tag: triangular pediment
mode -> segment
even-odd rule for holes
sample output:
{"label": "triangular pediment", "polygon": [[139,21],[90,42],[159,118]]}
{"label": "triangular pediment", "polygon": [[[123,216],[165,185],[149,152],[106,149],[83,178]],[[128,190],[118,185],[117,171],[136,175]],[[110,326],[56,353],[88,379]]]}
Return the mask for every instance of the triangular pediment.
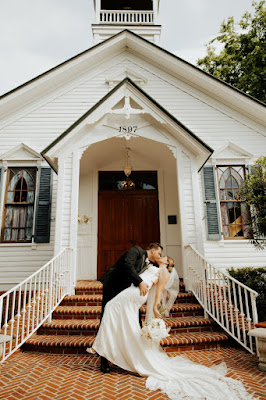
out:
{"label": "triangular pediment", "polygon": [[223,160],[233,160],[231,161],[237,160],[242,161],[249,160],[253,158],[253,154],[250,153],[243,149],[237,145],[229,141],[226,145],[214,152],[212,156],[212,160],[218,160],[216,161]]}
{"label": "triangular pediment", "polygon": [[42,156],[37,152],[28,146],[23,143],[19,144],[19,145],[5,153],[1,155],[0,154],[0,159],[3,161],[38,161],[43,160]]}
{"label": "triangular pediment", "polygon": [[173,116],[145,92],[134,83],[130,79],[126,78],[113,89],[64,132],[41,153],[56,171],[57,167],[58,158],[63,157],[75,150],[79,150],[84,149],[93,144],[99,142],[115,137],[124,137],[128,139],[131,137],[145,137],[169,145],[172,138],[191,151],[194,154],[199,170],[214,151],[190,130]]}
{"label": "triangular pediment", "polygon": [[[2,111],[2,115],[6,118],[14,112],[43,98],[43,94],[51,92],[62,87],[93,68],[97,69],[99,65],[121,53],[125,52],[140,58],[151,64],[156,66],[173,77],[198,90],[213,99],[239,112],[250,119],[263,125],[265,124],[265,109],[263,103],[251,97],[200,69],[177,56],[156,45],[128,30],[124,30],[110,38],[94,46],[13,90],[1,97],[2,102],[1,107]],[[121,78],[128,77],[140,86],[142,78],[131,71],[129,71]],[[115,80],[120,78],[118,73],[117,77],[114,77]]]}

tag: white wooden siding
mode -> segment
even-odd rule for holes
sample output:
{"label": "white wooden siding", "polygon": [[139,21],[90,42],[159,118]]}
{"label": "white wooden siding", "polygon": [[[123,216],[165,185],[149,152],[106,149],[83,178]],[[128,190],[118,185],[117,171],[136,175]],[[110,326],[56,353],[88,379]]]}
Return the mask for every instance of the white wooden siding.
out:
{"label": "white wooden siding", "polygon": [[[142,87],[145,91],[167,110],[216,151],[228,141],[235,143],[254,155],[255,159],[266,151],[266,140],[264,136],[256,131],[255,124],[251,121],[247,122],[241,115],[214,100],[156,67],[128,52],[124,52],[105,62],[92,71],[84,71],[83,75],[69,82],[65,87],[52,92],[49,99],[49,94],[45,94],[41,100],[25,108],[23,116],[20,111],[9,118],[9,123],[0,130],[0,155],[13,148],[22,142],[39,152],[46,147],[106,94],[110,89],[106,81],[107,77],[121,74],[122,70],[127,68],[142,76],[147,78],[147,83]],[[29,246],[5,246],[0,244],[0,282],[6,285],[10,282],[16,283],[44,264],[53,256],[54,234],[54,221],[52,220],[50,244],[38,244],[34,250]],[[226,259],[229,265],[232,256],[238,259],[239,263],[252,265],[263,262],[264,254],[253,251],[248,244],[237,241],[231,244],[227,243],[222,248],[218,244],[205,241],[205,255],[210,257],[221,265]],[[187,232],[190,243],[195,243],[195,218],[191,188],[191,170],[188,159],[184,156],[185,170],[184,183],[186,203]],[[65,206],[62,223],[62,247],[69,244],[71,180],[71,163],[69,159],[65,171]],[[52,215],[55,219],[56,179],[54,180]],[[248,260],[245,259],[245,254],[249,255]]]}

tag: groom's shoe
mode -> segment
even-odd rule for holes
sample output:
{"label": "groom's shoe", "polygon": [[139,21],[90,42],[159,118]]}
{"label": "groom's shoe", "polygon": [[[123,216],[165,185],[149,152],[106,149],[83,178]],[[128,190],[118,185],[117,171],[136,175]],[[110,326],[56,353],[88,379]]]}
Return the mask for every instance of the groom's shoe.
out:
{"label": "groom's shoe", "polygon": [[101,364],[100,366],[101,372],[105,373],[109,373],[110,371],[110,367],[108,362],[106,358],[102,357],[101,358]]}

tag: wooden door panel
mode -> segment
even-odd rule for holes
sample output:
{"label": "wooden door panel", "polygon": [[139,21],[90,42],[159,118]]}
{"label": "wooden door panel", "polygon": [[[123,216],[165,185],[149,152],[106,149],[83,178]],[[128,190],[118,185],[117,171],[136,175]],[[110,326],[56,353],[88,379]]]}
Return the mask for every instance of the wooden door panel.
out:
{"label": "wooden door panel", "polygon": [[160,241],[159,218],[158,195],[157,191],[148,192],[148,191],[129,192],[115,191],[99,192],[98,219],[98,279],[104,274],[126,250],[135,245],[146,248],[149,243],[155,241]]}

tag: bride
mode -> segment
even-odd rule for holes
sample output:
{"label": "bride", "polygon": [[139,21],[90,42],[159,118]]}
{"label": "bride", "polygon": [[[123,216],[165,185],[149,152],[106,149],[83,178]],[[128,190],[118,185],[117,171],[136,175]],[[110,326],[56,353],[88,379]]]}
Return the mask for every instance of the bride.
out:
{"label": "bride", "polygon": [[[121,292],[107,303],[97,336],[91,349],[87,349],[90,354],[96,352],[121,368],[147,377],[146,387],[151,390],[159,389],[168,395],[171,400],[189,399],[194,400],[247,400],[252,398],[246,391],[241,382],[225,376],[226,372],[226,366],[224,362],[217,366],[209,368],[191,361],[182,356],[168,357],[161,348],[159,343],[160,337],[167,336],[165,326],[158,308],[162,302],[167,312],[169,312],[174,302],[179,289],[179,284],[178,276],[175,270],[173,260],[169,257],[162,257],[158,260],[159,268],[151,266],[140,275],[141,279],[148,284],[149,288],[147,295],[141,297],[139,288],[133,285]],[[145,326],[141,329],[139,322],[139,309],[147,300],[147,308]],[[156,339],[153,331],[154,322],[162,322]]]}

